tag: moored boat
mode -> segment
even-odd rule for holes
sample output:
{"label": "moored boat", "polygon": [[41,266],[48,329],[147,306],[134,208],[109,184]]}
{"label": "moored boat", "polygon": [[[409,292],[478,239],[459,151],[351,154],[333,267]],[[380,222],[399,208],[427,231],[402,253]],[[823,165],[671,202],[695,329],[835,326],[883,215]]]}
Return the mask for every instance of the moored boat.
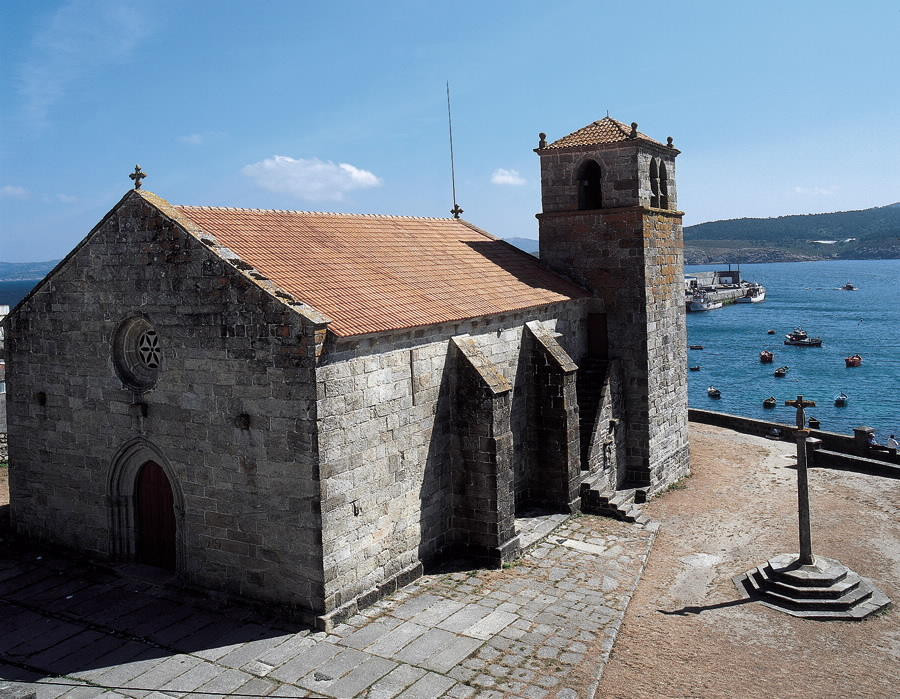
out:
{"label": "moored boat", "polygon": [[691,371],[699,371],[701,370],[701,366],[700,365],[690,366],[689,369]]}
{"label": "moored boat", "polygon": [[859,367],[862,362],[862,358],[860,354],[855,354],[845,358],[845,363],[846,367]]}
{"label": "moored boat", "polygon": [[822,344],[822,338],[809,337],[807,332],[801,328],[795,328],[795,330],[785,336],[784,345],[820,347]]}
{"label": "moored boat", "polygon": [[709,386],[707,390],[708,396],[711,398],[717,399],[721,398],[721,394],[720,390],[713,386]]}
{"label": "moored boat", "polygon": [[689,345],[689,349],[694,350],[700,350],[704,349],[704,346],[702,345]]}
{"label": "moored boat", "polygon": [[758,303],[764,301],[766,296],[766,288],[755,285],[748,288],[744,296],[735,299],[735,303]]}
{"label": "moored boat", "polygon": [[761,351],[759,356],[760,358],[760,362],[765,363],[772,363],[774,359],[774,352],[766,350]]}
{"label": "moored boat", "polygon": [[789,370],[789,366],[783,366],[778,368],[774,372],[774,376],[779,377],[784,377]]}
{"label": "moored boat", "polygon": [[711,299],[705,293],[698,293],[693,295],[692,299],[688,304],[687,310],[694,312],[714,310],[723,307],[723,302]]}
{"label": "moored boat", "polygon": [[835,406],[840,407],[845,407],[848,401],[848,397],[845,393],[841,392],[837,397],[836,395],[834,402]]}
{"label": "moored boat", "polygon": [[776,334],[776,330],[774,329],[769,329],[767,332],[767,334],[772,335]]}
{"label": "moored boat", "polygon": [[771,409],[775,408],[777,404],[777,400],[773,395],[768,398],[764,399],[763,403],[763,407],[767,409]]}

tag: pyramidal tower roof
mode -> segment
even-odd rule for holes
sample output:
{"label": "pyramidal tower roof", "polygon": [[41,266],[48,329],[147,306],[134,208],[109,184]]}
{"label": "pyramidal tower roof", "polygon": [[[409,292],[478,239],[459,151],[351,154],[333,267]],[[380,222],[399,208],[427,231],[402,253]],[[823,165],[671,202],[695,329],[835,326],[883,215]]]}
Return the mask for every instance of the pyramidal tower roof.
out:
{"label": "pyramidal tower roof", "polygon": [[648,141],[659,145],[663,144],[647,135],[635,130],[633,135],[632,127],[611,117],[607,116],[540,148],[546,150],[595,145],[610,144],[637,139]]}

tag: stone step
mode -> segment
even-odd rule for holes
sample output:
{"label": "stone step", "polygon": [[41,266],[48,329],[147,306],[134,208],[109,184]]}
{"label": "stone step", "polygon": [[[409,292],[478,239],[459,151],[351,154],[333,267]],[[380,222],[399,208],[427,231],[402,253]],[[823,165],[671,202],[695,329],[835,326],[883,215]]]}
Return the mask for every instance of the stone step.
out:
{"label": "stone step", "polygon": [[845,593],[840,597],[832,599],[820,598],[798,598],[775,592],[770,588],[763,588],[763,596],[769,600],[776,600],[779,604],[797,609],[820,611],[845,611],[852,608],[869,599],[873,595],[870,587],[861,585],[854,589]]}
{"label": "stone step", "polygon": [[790,585],[798,587],[816,587],[831,586],[839,582],[845,578],[847,572],[845,568],[835,571],[833,575],[820,575],[809,578],[804,576],[797,571],[781,571],[773,569],[770,562],[766,562],[765,567],[766,577]]}
{"label": "stone step", "polygon": [[777,579],[770,578],[766,570],[767,566],[761,566],[756,569],[758,578],[766,581],[767,588],[793,598],[826,599],[838,598],[857,587],[861,580],[860,576],[852,570],[842,579],[829,586],[803,586],[793,585]]}
{"label": "stone step", "polygon": [[[745,581],[754,592],[774,604],[792,609],[814,611],[845,611],[857,606],[871,597],[872,589],[858,580],[852,589],[845,589],[838,597],[810,596],[806,594],[795,595],[775,588],[772,581],[763,575],[763,566],[748,572]],[[801,593],[807,593],[814,588],[801,588]]]}

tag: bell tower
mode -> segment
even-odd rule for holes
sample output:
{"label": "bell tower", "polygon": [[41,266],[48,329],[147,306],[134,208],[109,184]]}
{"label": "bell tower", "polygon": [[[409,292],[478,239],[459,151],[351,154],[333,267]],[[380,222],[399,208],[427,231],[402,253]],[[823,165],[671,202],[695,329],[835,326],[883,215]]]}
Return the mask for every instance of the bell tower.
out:
{"label": "bell tower", "polygon": [[[542,133],[537,153],[541,161],[542,213],[538,214],[541,263],[592,291],[595,315],[604,319],[587,330],[590,340],[581,361],[595,357],[619,361],[622,368],[626,465],[616,484],[658,491],[689,472],[687,421],[687,342],[685,321],[682,212],[678,210],[674,160],[679,153],[670,139],[664,144],[608,116],[549,144]],[[605,343],[596,328],[605,326]]]}

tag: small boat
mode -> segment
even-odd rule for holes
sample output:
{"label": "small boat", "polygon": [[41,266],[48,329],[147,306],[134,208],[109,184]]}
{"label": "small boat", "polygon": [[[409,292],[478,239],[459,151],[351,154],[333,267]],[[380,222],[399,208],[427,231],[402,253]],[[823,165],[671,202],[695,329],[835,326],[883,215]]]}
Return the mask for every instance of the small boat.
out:
{"label": "small boat", "polygon": [[766,296],[766,292],[765,288],[758,285],[753,285],[748,288],[744,296],[735,299],[735,303],[758,303],[764,301]]}
{"label": "small boat", "polygon": [[858,290],[858,287],[855,287],[852,283],[848,281],[846,284],[841,287],[841,290],[851,291]]}
{"label": "small boat", "polygon": [[813,429],[819,429],[821,426],[821,421],[814,417],[810,417],[808,421],[808,426]]}
{"label": "small boat", "polygon": [[760,362],[765,363],[772,363],[774,358],[773,352],[766,350],[761,351],[759,356]]}
{"label": "small boat", "polygon": [[707,390],[708,395],[710,398],[717,399],[721,398],[721,394],[720,390],[713,386],[709,386]]}
{"label": "small boat", "polygon": [[862,362],[862,358],[860,354],[855,354],[844,359],[846,367],[859,367]]}
{"label": "small boat", "polygon": [[840,407],[846,407],[848,400],[848,396],[842,392],[836,397],[835,396],[834,402],[835,406]]}
{"label": "small boat", "polygon": [[704,346],[702,345],[689,345],[689,349],[694,350],[700,350],[704,349]]}
{"label": "small boat", "polygon": [[772,335],[776,334],[776,330],[774,329],[769,329],[767,332],[767,334]]}
{"label": "small boat", "polygon": [[822,338],[817,338],[809,337],[806,331],[801,328],[795,328],[795,330],[785,336],[784,345],[819,347],[822,345]]}
{"label": "small boat", "polygon": [[694,294],[691,300],[688,304],[687,310],[694,312],[714,310],[722,307],[723,303],[720,301],[713,300],[703,293]]}
{"label": "small boat", "polygon": [[701,370],[701,366],[699,365],[695,365],[697,366],[693,366],[689,367],[689,370],[692,371],[699,371]]}
{"label": "small boat", "polygon": [[764,399],[763,403],[763,407],[767,409],[774,409],[777,405],[777,400],[773,395],[768,398]]}
{"label": "small boat", "polygon": [[777,368],[774,372],[774,376],[779,377],[783,377],[787,374],[789,370],[789,366],[784,366]]}

